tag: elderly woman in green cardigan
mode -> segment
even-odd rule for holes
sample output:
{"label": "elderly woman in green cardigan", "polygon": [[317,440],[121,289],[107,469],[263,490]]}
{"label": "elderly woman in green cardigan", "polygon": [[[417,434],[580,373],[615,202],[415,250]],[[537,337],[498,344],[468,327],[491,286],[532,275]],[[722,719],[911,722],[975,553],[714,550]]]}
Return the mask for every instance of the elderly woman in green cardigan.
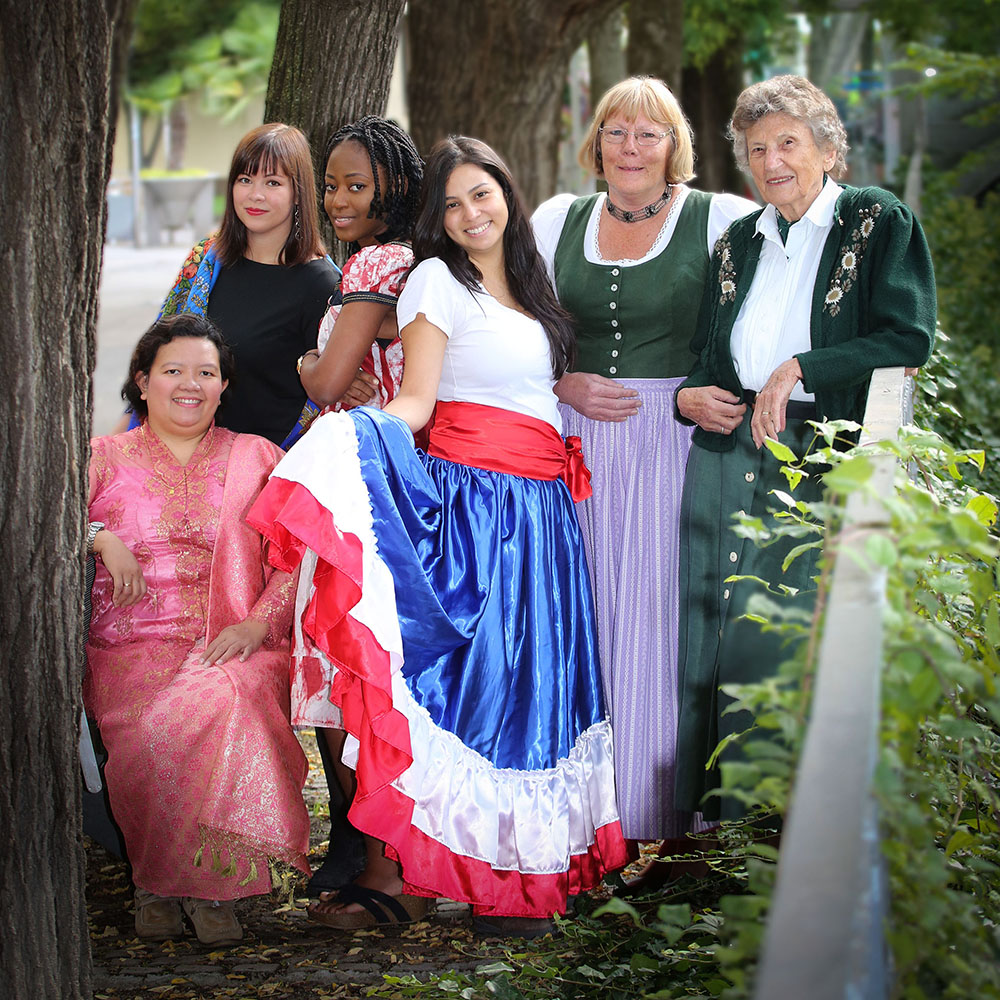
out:
{"label": "elderly woman in green cardigan", "polygon": [[[815,435],[807,420],[845,418],[861,421],[871,373],[877,367],[922,365],[933,344],[936,307],[933,268],[924,235],[912,212],[891,193],[875,187],[855,188],[835,182],[845,172],[846,133],[830,99],[803,77],[782,76],[749,87],[739,96],[729,129],[736,159],[749,172],[766,206],[732,224],[716,245],[692,349],[699,359],[675,397],[680,418],[696,425],[682,500],[680,661],[681,698],[676,797],[678,809],[702,809],[707,818],[737,816],[742,810],[735,800],[704,795],[719,785],[718,769],[705,767],[720,739],[748,727],[747,713],[724,713],[731,701],[719,687],[762,680],[782,661],[781,638],[743,617],[751,595],[761,587],[750,580],[726,582],[731,576],[753,576],[795,589],[797,602],[808,607],[814,599],[815,558],[799,557],[783,571],[782,562],[792,543],[759,548],[733,531],[733,514],[771,519],[769,490],[788,487],[764,441],[775,438],[802,455]],[[817,499],[823,485],[814,478],[800,483],[797,498]]]}

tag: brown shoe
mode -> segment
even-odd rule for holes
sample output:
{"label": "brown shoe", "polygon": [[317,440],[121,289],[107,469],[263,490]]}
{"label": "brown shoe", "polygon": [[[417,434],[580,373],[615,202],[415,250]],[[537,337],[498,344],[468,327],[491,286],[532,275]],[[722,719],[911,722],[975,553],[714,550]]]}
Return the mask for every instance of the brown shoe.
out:
{"label": "brown shoe", "polygon": [[182,901],[183,910],[190,920],[201,943],[207,945],[234,945],[243,939],[243,930],[235,914],[233,901],[220,901],[185,897]]}
{"label": "brown shoe", "polygon": [[162,941],[182,937],[184,933],[180,902],[176,897],[161,897],[136,886],[135,895],[135,931],[140,938],[153,941]]}

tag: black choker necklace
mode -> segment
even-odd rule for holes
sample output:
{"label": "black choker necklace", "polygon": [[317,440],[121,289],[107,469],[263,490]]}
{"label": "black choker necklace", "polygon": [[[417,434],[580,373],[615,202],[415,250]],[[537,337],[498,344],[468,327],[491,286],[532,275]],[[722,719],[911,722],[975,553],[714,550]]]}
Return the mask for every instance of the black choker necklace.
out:
{"label": "black choker necklace", "polygon": [[627,223],[639,222],[657,215],[670,200],[672,193],[672,185],[668,185],[661,196],[654,202],[636,211],[623,210],[614,205],[609,196],[606,200],[606,206],[609,214],[614,218]]}

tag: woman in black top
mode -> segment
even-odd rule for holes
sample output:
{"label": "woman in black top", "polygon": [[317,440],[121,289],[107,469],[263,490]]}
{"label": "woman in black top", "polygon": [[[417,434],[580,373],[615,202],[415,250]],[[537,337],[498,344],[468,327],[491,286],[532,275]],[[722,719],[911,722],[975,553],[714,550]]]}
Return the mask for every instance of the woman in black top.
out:
{"label": "woman in black top", "polygon": [[234,431],[259,434],[280,445],[294,428],[306,400],[297,371],[297,360],[315,344],[319,324],[330,300],[338,292],[339,271],[326,256],[319,234],[312,165],[305,135],[293,126],[274,123],[255,128],[241,140],[232,158],[224,216],[219,231],[197,245],[188,256],[160,314],[205,312],[221,330],[236,356],[237,372],[227,406],[219,411],[217,423]]}

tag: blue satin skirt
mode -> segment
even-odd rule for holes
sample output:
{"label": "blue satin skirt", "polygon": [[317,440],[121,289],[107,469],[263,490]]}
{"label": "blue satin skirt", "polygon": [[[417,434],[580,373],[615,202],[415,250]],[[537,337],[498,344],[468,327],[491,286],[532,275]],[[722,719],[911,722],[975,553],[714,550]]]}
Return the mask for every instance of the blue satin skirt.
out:
{"label": "blue satin skirt", "polygon": [[403,422],[380,411],[365,408],[350,411],[356,426],[362,475],[369,491],[379,552],[393,576],[403,647],[403,676],[415,700],[429,713],[431,720],[499,768],[530,770],[550,768],[569,755],[580,734],[605,718],[591,589],[577,517],[565,483],[514,476],[430,456],[416,449]]}

